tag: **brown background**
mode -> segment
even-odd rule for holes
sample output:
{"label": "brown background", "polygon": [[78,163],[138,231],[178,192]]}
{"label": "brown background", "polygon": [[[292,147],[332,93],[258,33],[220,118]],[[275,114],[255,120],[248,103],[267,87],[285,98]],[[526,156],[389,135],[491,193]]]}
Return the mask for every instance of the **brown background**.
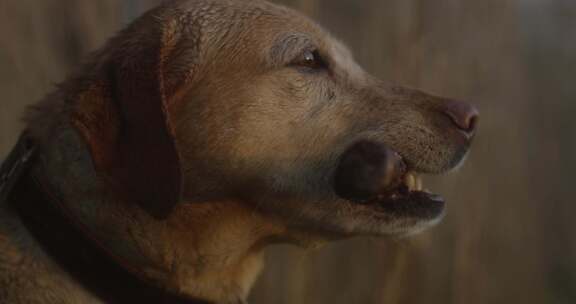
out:
{"label": "brown background", "polygon": [[[279,1],[311,15],[351,46],[360,62],[370,71],[385,79],[474,102],[482,110],[481,129],[469,160],[459,173],[440,179],[430,178],[431,188],[444,194],[450,200],[448,217],[434,229],[408,240],[359,239],[335,243],[312,253],[286,246],[270,249],[268,268],[257,284],[252,297],[252,303],[483,303],[576,303],[576,223],[572,218],[576,213],[572,175],[576,168],[576,54],[576,2],[571,0],[285,0]],[[90,51],[96,49],[109,35],[158,0],[0,0],[0,159],[6,155],[22,126],[19,119],[24,106],[38,100]]]}

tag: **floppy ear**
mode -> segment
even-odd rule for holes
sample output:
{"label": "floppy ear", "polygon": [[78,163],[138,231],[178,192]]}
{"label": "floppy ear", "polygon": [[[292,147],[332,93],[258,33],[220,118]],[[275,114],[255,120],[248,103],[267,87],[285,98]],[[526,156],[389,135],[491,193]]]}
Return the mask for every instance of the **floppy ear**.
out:
{"label": "floppy ear", "polygon": [[144,16],[113,40],[108,45],[99,56],[95,76],[85,78],[83,88],[76,94],[73,119],[74,124],[88,145],[96,169],[113,191],[125,199],[136,202],[155,218],[165,218],[180,199],[181,175],[178,154],[175,145],[173,130],[167,112],[167,98],[164,91],[163,62],[168,53],[166,42],[174,39],[173,27],[167,28],[157,16]]}

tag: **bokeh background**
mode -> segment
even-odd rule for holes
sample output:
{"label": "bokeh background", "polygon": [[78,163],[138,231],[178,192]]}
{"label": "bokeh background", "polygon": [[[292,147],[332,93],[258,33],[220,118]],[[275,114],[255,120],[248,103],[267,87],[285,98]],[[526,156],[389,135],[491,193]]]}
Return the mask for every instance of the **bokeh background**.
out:
{"label": "bokeh background", "polygon": [[[338,242],[310,252],[285,245],[269,249],[268,266],[253,292],[251,303],[303,304],[308,303],[383,303],[388,304],[485,303],[576,303],[576,209],[574,175],[576,167],[576,0],[277,0],[313,17],[348,44],[366,69],[384,79],[473,102],[481,109],[480,131],[468,161],[459,172],[440,179],[430,177],[431,188],[446,195],[449,202],[449,214],[440,225],[420,235],[405,240],[359,239]],[[105,39],[159,0],[0,0],[0,159],[7,154],[22,127],[19,119],[24,107],[42,97],[90,52],[100,46]]]}

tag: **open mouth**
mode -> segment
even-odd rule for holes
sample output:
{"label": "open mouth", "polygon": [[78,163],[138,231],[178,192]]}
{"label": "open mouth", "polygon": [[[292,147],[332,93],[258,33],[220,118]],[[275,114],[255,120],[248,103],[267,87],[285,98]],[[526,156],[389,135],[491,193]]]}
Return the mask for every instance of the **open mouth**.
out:
{"label": "open mouth", "polygon": [[425,219],[431,219],[439,217],[444,211],[445,203],[443,198],[424,189],[422,178],[418,173],[411,169],[399,154],[382,144],[368,141],[362,141],[355,144],[345,151],[334,174],[334,191],[338,196],[355,204],[360,204],[374,208],[375,212],[383,212],[400,217],[413,217]]}

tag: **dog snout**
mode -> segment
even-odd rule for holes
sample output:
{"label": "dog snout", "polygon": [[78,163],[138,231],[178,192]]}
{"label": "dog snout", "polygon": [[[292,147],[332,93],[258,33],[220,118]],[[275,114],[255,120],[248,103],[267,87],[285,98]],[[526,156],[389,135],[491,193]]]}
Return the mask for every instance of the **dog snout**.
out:
{"label": "dog snout", "polygon": [[475,134],[479,116],[478,110],[472,105],[466,102],[459,101],[455,100],[448,100],[441,105],[441,111],[446,115],[447,115],[455,127],[463,134],[468,138],[470,138]]}

